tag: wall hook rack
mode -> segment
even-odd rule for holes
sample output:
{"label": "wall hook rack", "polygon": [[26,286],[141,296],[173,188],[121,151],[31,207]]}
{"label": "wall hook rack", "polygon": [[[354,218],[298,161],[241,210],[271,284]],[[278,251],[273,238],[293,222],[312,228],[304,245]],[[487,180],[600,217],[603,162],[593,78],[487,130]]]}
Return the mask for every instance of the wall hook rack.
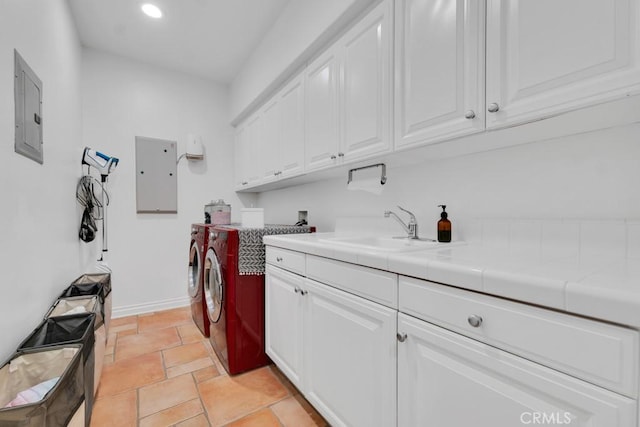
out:
{"label": "wall hook rack", "polygon": [[347,184],[349,184],[353,179],[353,172],[359,171],[360,170],[372,168],[377,167],[381,167],[381,176],[380,181],[381,185],[385,184],[387,179],[386,174],[386,165],[383,163],[380,163],[376,164],[350,169],[348,173],[348,180]]}

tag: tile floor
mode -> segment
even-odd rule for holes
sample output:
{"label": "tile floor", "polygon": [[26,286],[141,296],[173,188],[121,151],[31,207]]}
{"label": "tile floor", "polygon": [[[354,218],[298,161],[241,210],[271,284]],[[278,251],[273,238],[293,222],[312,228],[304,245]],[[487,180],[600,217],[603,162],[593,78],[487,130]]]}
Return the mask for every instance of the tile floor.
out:
{"label": "tile floor", "polygon": [[93,411],[91,427],[151,426],[210,427],[282,426],[286,427],[327,426],[326,422],[273,365],[232,377],[227,374],[210,345],[192,322],[190,307],[112,320],[102,375]]}

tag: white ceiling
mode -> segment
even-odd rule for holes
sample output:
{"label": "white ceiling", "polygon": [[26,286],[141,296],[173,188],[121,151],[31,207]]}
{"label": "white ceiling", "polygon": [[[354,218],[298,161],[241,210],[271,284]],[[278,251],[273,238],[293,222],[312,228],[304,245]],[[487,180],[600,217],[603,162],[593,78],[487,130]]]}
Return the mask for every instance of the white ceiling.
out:
{"label": "white ceiling", "polygon": [[[159,66],[201,76],[223,83],[230,83],[245,61],[277,19],[288,0],[68,0],[83,45],[92,48],[131,58]],[[143,14],[140,8],[146,2],[155,4],[162,9],[164,16],[160,19],[152,19]]]}

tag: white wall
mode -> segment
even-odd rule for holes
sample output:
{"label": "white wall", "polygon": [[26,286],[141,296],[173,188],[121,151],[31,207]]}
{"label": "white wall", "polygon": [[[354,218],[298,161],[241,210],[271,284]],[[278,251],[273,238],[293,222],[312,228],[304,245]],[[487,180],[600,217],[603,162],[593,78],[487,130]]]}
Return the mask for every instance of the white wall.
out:
{"label": "white wall", "polygon": [[282,74],[300,67],[310,54],[330,38],[341,27],[376,0],[293,0],[288,2],[277,21],[243,66],[231,86],[230,119],[234,119],[255,101],[265,90],[284,82],[280,78]]}
{"label": "white wall", "polygon": [[[241,203],[233,190],[233,130],[228,124],[228,88],[211,82],[176,72],[169,71],[86,48],[83,52],[83,137],[86,144],[106,153],[120,158],[119,168],[110,176],[108,186],[111,198],[108,227],[109,241],[108,265],[113,269],[114,314],[125,314],[179,305],[187,303],[187,267],[191,223],[203,222],[203,206],[213,199],[222,198],[232,205],[233,218],[239,219]],[[193,162],[182,159],[178,167],[178,214],[136,214],[135,135],[178,141],[178,154],[184,153],[185,140],[188,133],[201,135],[205,146],[205,161]]]}
{"label": "white wall", "polygon": [[[0,141],[0,158],[4,159],[0,172],[0,197],[2,209],[0,228],[0,357],[4,359],[10,355],[23,338],[37,326],[47,309],[66,286],[84,270],[83,249],[78,239],[79,213],[75,198],[75,186],[80,175],[81,135],[81,121],[79,80],[81,50],[66,0],[20,0],[0,2]],[[15,47],[43,82],[44,165],[41,165],[14,152],[14,84],[13,79]]]}
{"label": "white wall", "polygon": [[[309,223],[317,226],[319,231],[333,231],[336,217],[351,216],[382,216],[385,209],[397,210],[396,204],[415,212],[423,237],[434,237],[440,210],[437,204],[447,204],[455,235],[464,230],[462,225],[478,218],[575,219],[640,219],[640,169],[637,164],[640,157],[640,123],[626,126],[481,153],[429,162],[409,167],[388,169],[388,181],[381,196],[346,190],[346,177],[262,193],[258,198],[257,206],[265,208],[265,222],[289,222],[298,210],[309,210]],[[458,238],[465,238],[464,233],[457,234]],[[396,231],[402,233],[399,224]]]}

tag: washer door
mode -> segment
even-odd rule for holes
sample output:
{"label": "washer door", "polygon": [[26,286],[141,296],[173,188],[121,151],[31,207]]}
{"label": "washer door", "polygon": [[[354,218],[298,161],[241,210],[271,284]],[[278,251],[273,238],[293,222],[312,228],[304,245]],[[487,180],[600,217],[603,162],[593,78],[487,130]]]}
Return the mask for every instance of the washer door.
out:
{"label": "washer door", "polygon": [[220,319],[222,311],[224,288],[221,267],[215,252],[211,247],[206,254],[204,269],[204,292],[209,319],[213,323],[217,323]]}
{"label": "washer door", "polygon": [[188,292],[191,298],[195,298],[198,292],[199,282],[201,275],[200,257],[200,253],[197,242],[194,241],[191,246],[189,257],[188,280]]}

